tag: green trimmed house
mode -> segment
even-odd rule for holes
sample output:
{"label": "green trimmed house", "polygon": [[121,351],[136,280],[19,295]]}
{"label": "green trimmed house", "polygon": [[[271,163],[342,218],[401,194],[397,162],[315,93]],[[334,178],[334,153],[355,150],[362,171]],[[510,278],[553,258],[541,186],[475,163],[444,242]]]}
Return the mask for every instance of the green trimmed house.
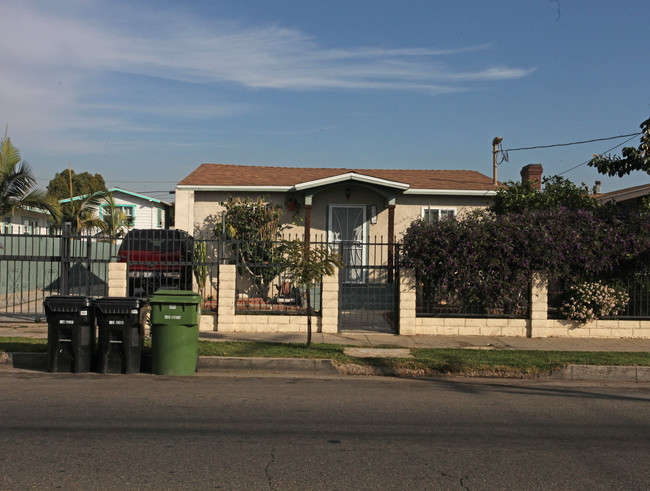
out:
{"label": "green trimmed house", "polygon": [[53,227],[53,220],[49,213],[33,208],[17,210],[15,212],[4,217],[0,221],[0,234],[24,234],[47,235]]}
{"label": "green trimmed house", "polygon": [[[122,209],[126,216],[132,218],[133,222],[133,228],[142,229],[164,229],[169,227],[169,213],[171,208],[171,204],[162,200],[120,188],[115,187],[107,190],[111,194],[117,206]],[[98,215],[101,220],[103,214],[103,210],[107,205],[103,204],[99,206]],[[78,196],[71,199],[76,200],[84,198],[84,196]],[[64,199],[59,202],[64,203],[71,201],[70,199]]]}

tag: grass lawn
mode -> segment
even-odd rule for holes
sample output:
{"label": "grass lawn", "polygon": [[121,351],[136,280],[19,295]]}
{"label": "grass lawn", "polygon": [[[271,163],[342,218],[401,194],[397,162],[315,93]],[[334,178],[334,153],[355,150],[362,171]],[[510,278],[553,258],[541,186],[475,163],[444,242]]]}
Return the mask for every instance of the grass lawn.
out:
{"label": "grass lawn", "polygon": [[[342,364],[387,368],[397,373],[423,375],[444,373],[469,375],[483,373],[531,376],[546,374],[570,364],[634,366],[650,366],[650,352],[601,352],[545,351],[483,350],[463,349],[412,349],[413,358],[352,358],[343,353],[345,346],[328,344],[313,344],[311,349],[306,349],[304,344],[288,343],[270,343],[239,341],[223,342],[199,341],[198,348],[200,356],[256,357],[330,359]],[[0,339],[0,351],[9,352],[47,352],[47,340],[33,338],[9,337]],[[142,351],[150,352],[150,343],[148,339]]]}

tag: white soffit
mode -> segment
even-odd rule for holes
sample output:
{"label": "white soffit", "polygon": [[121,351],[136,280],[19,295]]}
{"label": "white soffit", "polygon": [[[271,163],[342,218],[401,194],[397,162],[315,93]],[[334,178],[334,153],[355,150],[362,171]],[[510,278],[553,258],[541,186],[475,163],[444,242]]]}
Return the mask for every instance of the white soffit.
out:
{"label": "white soffit", "polygon": [[371,184],[403,190],[408,190],[410,186],[408,184],[387,180],[353,172],[348,173],[298,184],[293,187],[297,191],[301,191],[312,188],[321,186],[325,186],[348,181],[354,181]]}

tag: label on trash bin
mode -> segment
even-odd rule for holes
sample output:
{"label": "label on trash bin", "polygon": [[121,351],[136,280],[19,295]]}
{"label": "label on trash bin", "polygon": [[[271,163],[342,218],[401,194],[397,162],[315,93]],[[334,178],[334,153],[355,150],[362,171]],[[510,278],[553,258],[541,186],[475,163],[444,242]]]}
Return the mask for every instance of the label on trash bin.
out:
{"label": "label on trash bin", "polygon": [[136,309],[132,309],[131,312],[132,315],[135,315],[139,313],[140,312]]}
{"label": "label on trash bin", "polygon": [[167,306],[170,310],[174,310],[178,307],[175,305],[171,304]]}
{"label": "label on trash bin", "polygon": [[81,312],[80,310],[80,315],[82,316],[86,316],[88,315],[88,311],[84,310],[82,310]]}
{"label": "label on trash bin", "polygon": [[122,320],[109,320],[109,325],[124,325],[125,322]]}
{"label": "label on trash bin", "polygon": [[179,315],[166,315],[164,316],[165,320],[179,320],[183,317]]}
{"label": "label on trash bin", "polygon": [[70,325],[74,324],[74,320],[67,320],[61,319],[60,321],[59,319],[59,324]]}

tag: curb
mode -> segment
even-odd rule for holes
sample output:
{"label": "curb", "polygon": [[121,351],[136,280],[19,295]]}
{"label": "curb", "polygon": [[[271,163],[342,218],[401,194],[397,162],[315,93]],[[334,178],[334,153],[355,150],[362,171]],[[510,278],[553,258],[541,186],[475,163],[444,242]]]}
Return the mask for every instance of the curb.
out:
{"label": "curb", "polygon": [[[231,357],[201,356],[198,361],[198,370],[207,372],[216,371],[231,373],[258,373],[320,375],[355,375],[388,376],[395,375],[389,370],[374,369],[371,373],[366,370],[358,373],[347,373],[339,371],[331,359],[273,358],[253,358]],[[553,380],[582,381],[625,382],[650,383],[650,367],[621,366],[569,365],[560,370],[552,373],[547,377]],[[16,369],[21,369],[43,371],[47,371],[47,353],[13,352],[15,353],[0,353],[0,365],[9,365]]]}
{"label": "curb", "polygon": [[622,366],[603,366],[581,365],[570,365],[558,371],[551,374],[551,379],[558,380],[584,380],[597,381],[620,382],[650,382],[650,367]]}
{"label": "curb", "polygon": [[[204,371],[214,371],[248,373],[304,374],[309,375],[340,375],[331,359],[252,358],[230,357],[218,357],[200,356],[198,362],[198,369]],[[13,353],[0,353],[0,365],[8,365],[16,369],[47,371],[47,353],[21,352]],[[145,361],[142,366],[148,366]]]}
{"label": "curb", "polygon": [[331,359],[274,358],[251,358],[229,357],[218,357],[200,356],[198,364],[198,370],[252,373],[260,372],[273,373],[285,373],[315,375],[340,375]]}

